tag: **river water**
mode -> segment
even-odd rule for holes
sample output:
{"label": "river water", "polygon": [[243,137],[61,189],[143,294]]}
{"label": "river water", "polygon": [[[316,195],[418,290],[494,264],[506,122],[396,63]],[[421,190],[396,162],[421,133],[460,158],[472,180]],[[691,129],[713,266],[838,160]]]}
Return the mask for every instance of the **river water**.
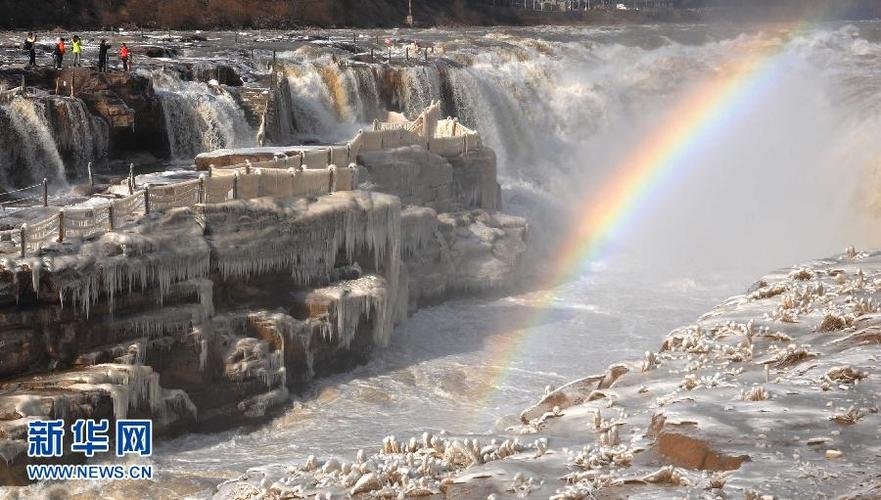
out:
{"label": "river water", "polygon": [[[546,387],[602,371],[608,364],[658,347],[668,330],[692,320],[729,295],[742,292],[765,271],[879,241],[873,219],[880,206],[874,188],[881,156],[881,23],[836,24],[796,23],[770,26],[682,25],[629,27],[406,31],[397,36],[432,43],[444,62],[407,68],[398,88],[400,107],[411,112],[437,98],[497,150],[506,211],[529,217],[531,228],[530,280],[537,282],[559,265],[562,243],[588,210],[598,209],[588,200],[607,200],[612,179],[638,161],[659,165],[663,175],[647,178],[642,187],[618,194],[635,208],[622,215],[609,203],[610,216],[615,218],[601,248],[563,271],[564,282],[547,291],[524,292],[493,299],[459,299],[421,310],[396,331],[391,346],[352,372],[320,380],[281,416],[257,427],[212,434],[192,434],[161,443],[152,456],[160,476],[157,484],[80,485],[87,491],[109,495],[212,496],[217,484],[254,467],[334,454],[350,458],[358,448],[377,448],[386,434],[402,438],[443,429],[456,434],[503,434],[521,409],[537,399]],[[330,63],[328,54],[308,45],[278,55],[290,64],[289,88],[293,96],[291,138],[345,138],[382,106],[376,83],[355,67],[330,77],[321,69]],[[725,78],[732,65],[754,61],[753,77],[740,82]],[[711,100],[701,100],[699,92],[713,81],[728,82]],[[669,135],[670,151],[633,156]],[[724,109],[701,121],[688,120],[695,107]],[[330,33],[343,40],[352,33]]]}

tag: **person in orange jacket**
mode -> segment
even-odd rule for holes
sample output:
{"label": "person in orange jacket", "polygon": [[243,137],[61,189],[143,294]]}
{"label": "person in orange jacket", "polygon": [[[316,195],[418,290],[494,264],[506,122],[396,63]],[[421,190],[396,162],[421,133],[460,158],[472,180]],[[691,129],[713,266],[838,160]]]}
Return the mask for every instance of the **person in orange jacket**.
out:
{"label": "person in orange jacket", "polygon": [[129,50],[126,43],[122,43],[120,48],[119,55],[122,62],[124,71],[129,71],[129,66],[128,62],[129,60]]}
{"label": "person in orange jacket", "polygon": [[54,50],[55,66],[58,70],[62,69],[63,61],[63,57],[66,51],[65,43],[64,42],[64,38],[60,37],[57,41]]}

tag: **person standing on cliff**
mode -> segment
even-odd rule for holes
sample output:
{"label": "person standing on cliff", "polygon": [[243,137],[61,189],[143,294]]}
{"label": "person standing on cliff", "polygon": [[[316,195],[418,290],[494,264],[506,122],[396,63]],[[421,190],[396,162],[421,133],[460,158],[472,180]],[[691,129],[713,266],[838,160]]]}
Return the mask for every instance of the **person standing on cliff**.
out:
{"label": "person standing on cliff", "polygon": [[111,45],[107,43],[105,39],[102,39],[99,44],[98,65],[98,72],[107,72],[107,54],[109,49]]}
{"label": "person standing on cliff", "polygon": [[36,57],[36,41],[37,39],[33,32],[29,32],[25,42],[25,49],[29,55],[29,66],[36,66],[35,55]]}
{"label": "person standing on cliff", "polygon": [[123,71],[129,71],[128,59],[129,61],[129,51],[126,43],[122,43],[119,53],[123,66]]}
{"label": "person standing on cliff", "polygon": [[79,67],[81,61],[82,43],[78,35],[74,35],[72,41],[72,50],[74,58],[73,65],[75,67]]}
{"label": "person standing on cliff", "polygon": [[63,57],[66,50],[64,41],[64,37],[58,37],[54,50],[55,66],[57,70],[62,69],[63,65]]}

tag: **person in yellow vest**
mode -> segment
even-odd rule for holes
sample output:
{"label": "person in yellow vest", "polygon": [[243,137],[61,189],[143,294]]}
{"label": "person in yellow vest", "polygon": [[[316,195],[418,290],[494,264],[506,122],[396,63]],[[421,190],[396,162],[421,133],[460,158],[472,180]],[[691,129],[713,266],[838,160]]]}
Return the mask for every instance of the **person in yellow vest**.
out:
{"label": "person in yellow vest", "polygon": [[82,46],[82,42],[80,38],[76,35],[74,35],[72,41],[72,50],[74,58],[73,66],[78,67],[80,66],[81,60]]}

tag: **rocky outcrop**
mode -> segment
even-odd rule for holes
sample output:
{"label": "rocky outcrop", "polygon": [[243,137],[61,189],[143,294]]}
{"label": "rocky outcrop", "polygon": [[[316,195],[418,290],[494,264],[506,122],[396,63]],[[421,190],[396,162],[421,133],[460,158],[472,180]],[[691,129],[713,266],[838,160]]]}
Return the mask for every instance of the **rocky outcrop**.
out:
{"label": "rocky outcrop", "polygon": [[[160,434],[217,428],[266,417],[317,376],[338,372],[368,360],[372,350],[388,345],[393,327],[418,305],[442,299],[455,292],[483,291],[507,285],[517,276],[520,257],[525,250],[526,221],[460,203],[452,182],[452,167],[442,157],[424,157],[445,165],[449,213],[418,205],[402,206],[398,195],[366,190],[336,192],[316,198],[254,198],[153,212],[86,241],[71,237],[45,245],[36,255],[20,258],[11,242],[0,248],[8,253],[0,263],[0,328],[5,334],[0,359],[0,473],[7,482],[23,483],[25,423],[30,418],[115,418],[137,416],[153,418]],[[425,166],[410,162],[410,168],[420,174]],[[410,182],[420,192],[418,176]]]}

